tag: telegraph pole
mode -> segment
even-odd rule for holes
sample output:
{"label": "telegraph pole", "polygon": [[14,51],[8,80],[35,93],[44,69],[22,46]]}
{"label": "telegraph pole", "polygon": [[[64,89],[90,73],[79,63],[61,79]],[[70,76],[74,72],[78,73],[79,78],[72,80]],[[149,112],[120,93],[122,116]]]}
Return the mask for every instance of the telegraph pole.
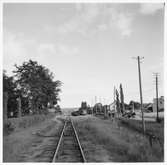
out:
{"label": "telegraph pole", "polygon": [[141,74],[140,65],[141,59],[145,58],[143,57],[138,56],[137,58],[138,64],[138,68],[139,78],[139,82],[140,96],[141,108],[142,118],[142,122],[143,134],[145,134],[145,124],[144,117],[143,106],[143,102],[142,89],[141,78]]}
{"label": "telegraph pole", "polygon": [[155,74],[156,86],[156,102],[157,116],[157,123],[159,120],[159,112],[158,99],[158,73],[153,73]]}
{"label": "telegraph pole", "polygon": [[157,121],[159,121],[159,117],[158,113],[159,109],[158,104],[158,76],[156,74],[156,94],[157,106]]}
{"label": "telegraph pole", "polygon": [[97,114],[97,109],[96,105],[97,101],[97,97],[95,95],[95,114]]}

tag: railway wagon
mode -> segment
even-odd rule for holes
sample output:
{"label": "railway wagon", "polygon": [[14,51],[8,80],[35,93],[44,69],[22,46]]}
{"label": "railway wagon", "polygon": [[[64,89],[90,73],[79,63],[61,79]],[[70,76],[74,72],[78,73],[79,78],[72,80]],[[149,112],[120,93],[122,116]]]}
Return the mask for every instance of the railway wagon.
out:
{"label": "railway wagon", "polygon": [[81,106],[78,110],[71,113],[73,116],[84,115],[88,114],[92,114],[92,111],[89,105],[88,106],[86,102],[82,102],[81,105]]}

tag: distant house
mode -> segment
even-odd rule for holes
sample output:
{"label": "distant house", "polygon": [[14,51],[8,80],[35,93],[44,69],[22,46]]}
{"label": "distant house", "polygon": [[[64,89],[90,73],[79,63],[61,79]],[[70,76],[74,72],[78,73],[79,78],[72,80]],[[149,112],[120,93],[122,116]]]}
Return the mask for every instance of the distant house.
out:
{"label": "distant house", "polygon": [[115,113],[116,111],[116,101],[112,102],[114,103],[109,104],[109,108],[112,113]]}
{"label": "distant house", "polygon": [[[158,105],[159,111],[163,111],[164,109],[164,96],[160,96],[162,97],[158,98]],[[153,100],[153,112],[157,112],[157,100],[155,97]]]}

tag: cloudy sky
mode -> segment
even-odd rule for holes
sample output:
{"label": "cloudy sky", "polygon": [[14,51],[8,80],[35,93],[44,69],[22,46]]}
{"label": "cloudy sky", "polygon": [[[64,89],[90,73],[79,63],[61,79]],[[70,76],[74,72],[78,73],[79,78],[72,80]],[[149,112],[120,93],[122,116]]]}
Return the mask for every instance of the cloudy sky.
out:
{"label": "cloudy sky", "polygon": [[141,65],[143,93],[143,98],[144,102],[152,101],[155,94],[155,83],[152,72],[160,72],[159,95],[163,95],[163,55],[164,5],[159,3],[153,4],[148,3],[142,4],[101,3],[88,4],[80,3],[35,4],[27,3],[3,4],[3,28],[4,44],[3,68],[7,71],[8,75],[12,75],[12,71],[15,63],[19,65],[24,61],[31,59],[36,60],[51,70],[54,74],[56,79],[63,81],[60,106],[67,107],[80,106],[81,101],[86,101],[90,104],[94,103],[95,97],[104,103],[111,103],[113,100],[113,87],[119,88],[119,84],[122,83],[126,102],[133,100],[139,101],[139,93],[138,74],[137,61],[131,57],[144,56]]}

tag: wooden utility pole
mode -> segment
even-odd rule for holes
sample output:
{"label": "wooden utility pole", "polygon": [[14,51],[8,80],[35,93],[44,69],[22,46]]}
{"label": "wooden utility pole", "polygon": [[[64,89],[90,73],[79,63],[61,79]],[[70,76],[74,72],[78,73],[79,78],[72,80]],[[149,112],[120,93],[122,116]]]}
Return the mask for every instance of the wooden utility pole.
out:
{"label": "wooden utility pole", "polygon": [[158,99],[158,76],[156,74],[156,93],[157,107],[157,121],[159,121],[159,115],[158,110],[159,112]]}
{"label": "wooden utility pole", "polygon": [[141,76],[140,62],[140,60],[144,58],[145,57],[142,57],[138,56],[137,58],[138,64],[138,68],[139,78],[139,82],[140,96],[141,107],[142,119],[142,124],[143,134],[145,134],[145,124],[144,117],[143,106],[143,102],[142,89]]}
{"label": "wooden utility pole", "polygon": [[97,114],[97,104],[96,106],[97,101],[97,97],[95,95],[95,114]]}
{"label": "wooden utility pole", "polygon": [[156,104],[157,114],[157,118],[156,119],[158,123],[159,120],[159,108],[158,95],[158,73],[153,73],[155,74],[156,86]]}

